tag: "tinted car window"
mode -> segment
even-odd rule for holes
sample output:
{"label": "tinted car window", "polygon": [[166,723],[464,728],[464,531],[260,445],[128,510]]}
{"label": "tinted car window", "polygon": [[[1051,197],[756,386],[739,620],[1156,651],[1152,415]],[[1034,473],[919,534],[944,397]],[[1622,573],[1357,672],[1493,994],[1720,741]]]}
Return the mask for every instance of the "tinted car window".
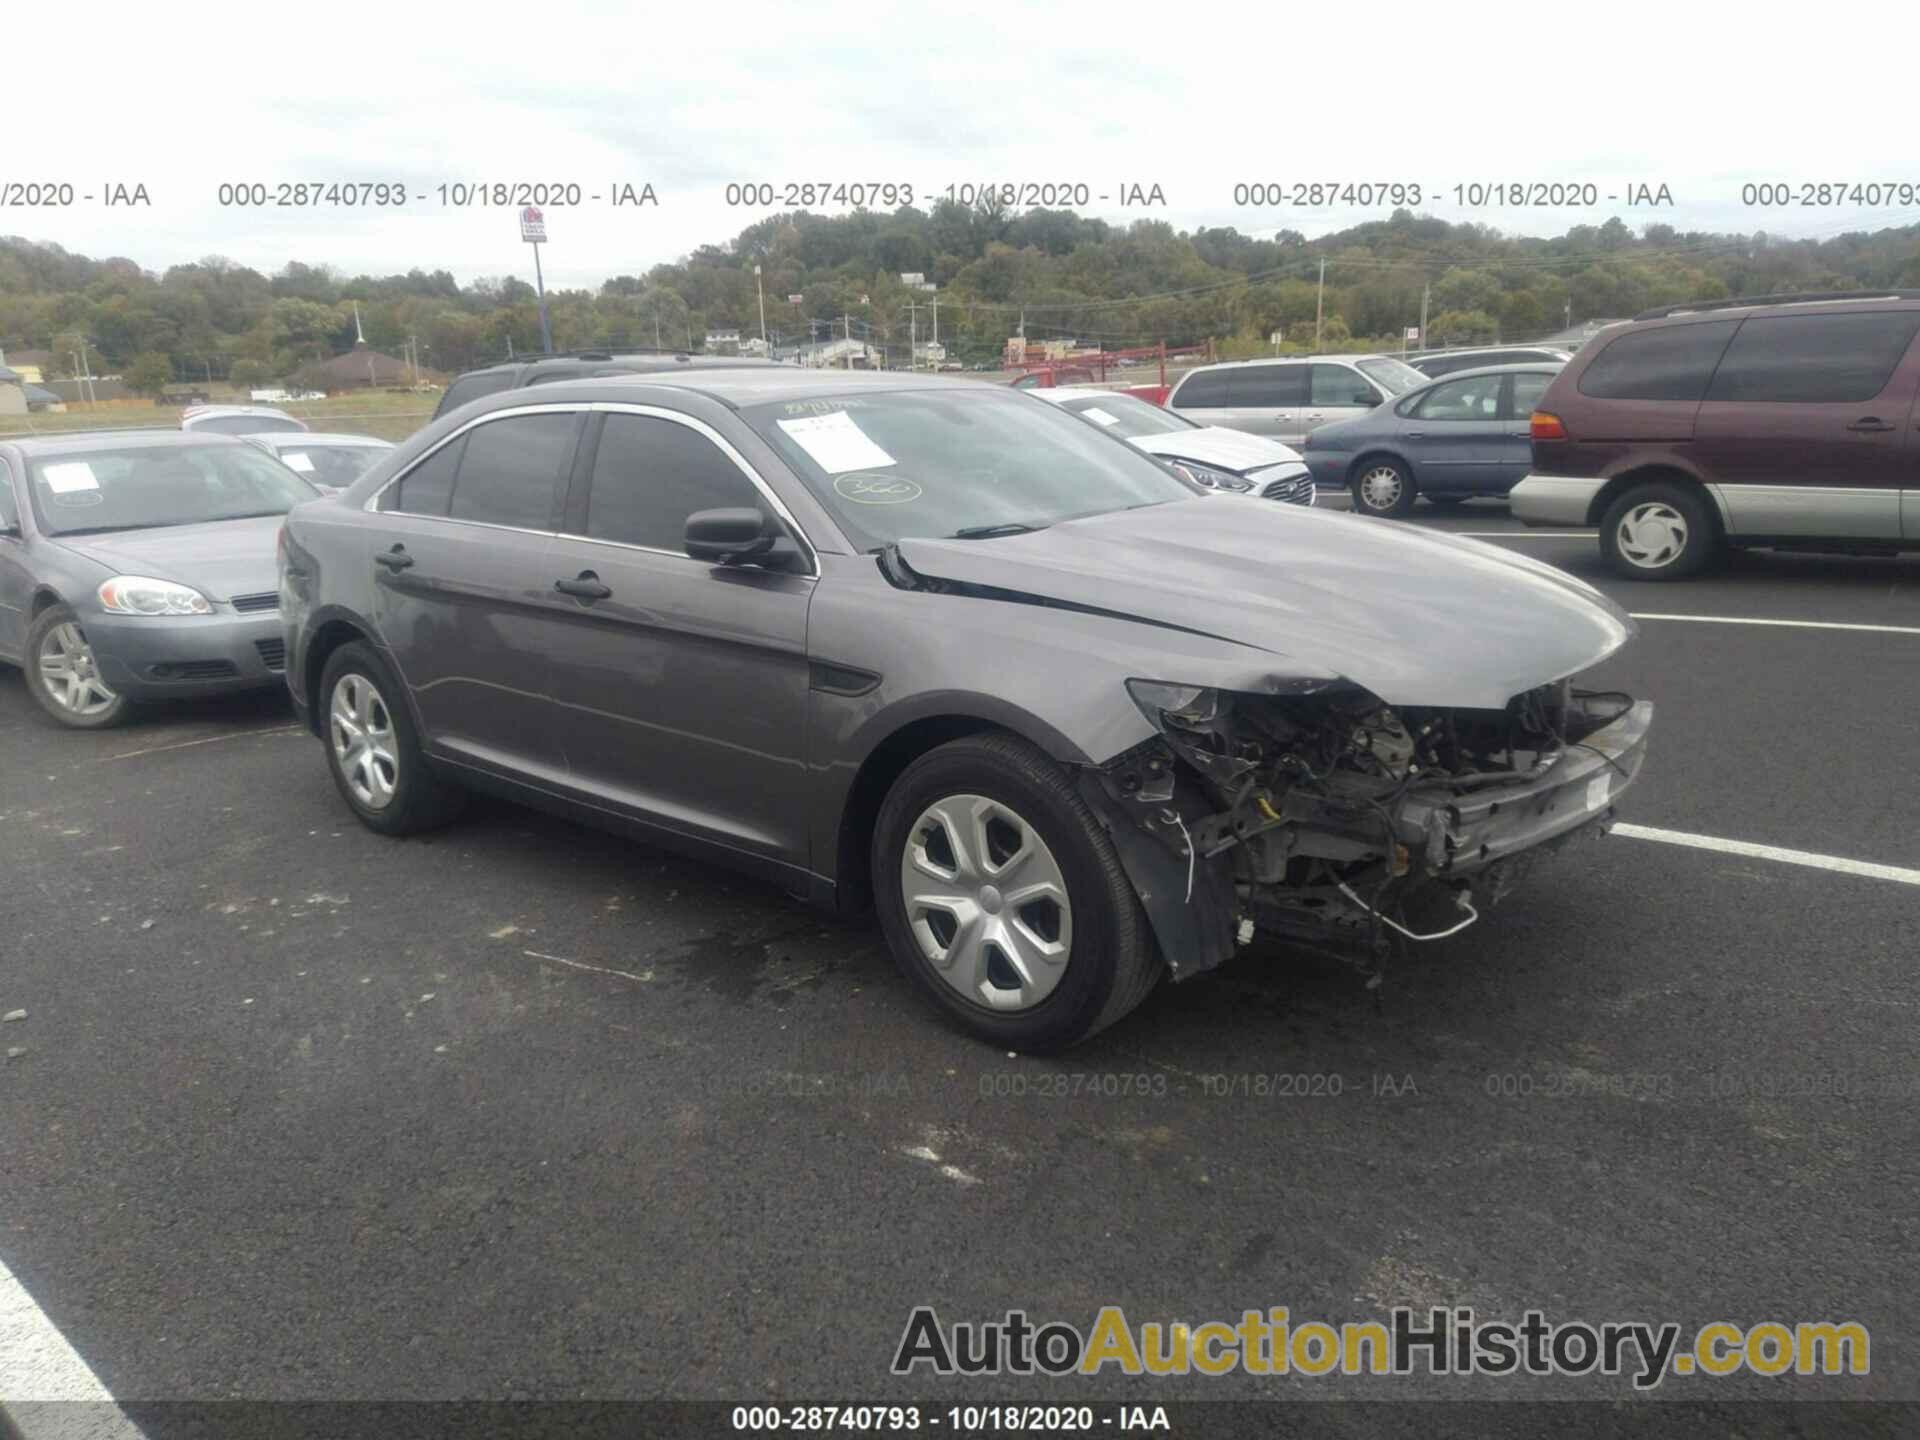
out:
{"label": "tinted car window", "polygon": [[1305,366],[1296,365],[1253,365],[1231,372],[1230,403],[1232,407],[1263,408],[1293,407],[1305,403]]}
{"label": "tinted car window", "polygon": [[436,415],[442,414],[476,399],[512,388],[518,370],[509,370],[479,372],[458,378],[449,385],[436,411]]}
{"label": "tinted car window", "polygon": [[572,411],[518,416],[482,424],[469,433],[448,511],[451,518],[530,529],[549,529],[556,484],[571,454],[578,415]]}
{"label": "tinted car window", "polygon": [[1348,406],[1373,403],[1379,398],[1377,390],[1357,372],[1344,366],[1316,364],[1311,367],[1311,404],[1325,406]]}
{"label": "tinted car window", "polygon": [[278,433],[299,433],[307,427],[297,421],[280,417],[249,415],[229,415],[197,420],[188,428],[197,431],[236,435]]}
{"label": "tinted car window", "polygon": [[312,481],[324,485],[340,488],[348,487],[370,468],[374,462],[387,452],[387,447],[361,446],[315,446],[303,448],[295,446],[282,448],[276,452],[282,462]]}
{"label": "tinted car window", "polygon": [[406,473],[402,479],[384,492],[380,504],[381,509],[423,515],[446,516],[454,478],[467,437],[463,435],[433,453]]}
{"label": "tinted car window", "polygon": [[1490,421],[1498,418],[1498,403],[1502,377],[1494,375],[1472,377],[1444,382],[1436,386],[1422,399],[1415,412],[1422,420],[1441,421]]}
{"label": "tinted car window", "polygon": [[1593,398],[1676,401],[1702,400],[1721,354],[1740,321],[1713,321],[1625,333],[1611,341],[1579,379],[1579,392]]}
{"label": "tinted car window", "polygon": [[1553,372],[1517,373],[1513,378],[1511,409],[1512,415],[1523,418],[1530,416],[1554,378]]}
{"label": "tinted car window", "polygon": [[733,507],[769,508],[759,492],[728,456],[704,436],[682,424],[653,417],[612,414],[606,418],[592,472],[586,526],[588,537],[678,552],[683,551],[686,519],[699,510]]}
{"label": "tinted car window", "polygon": [[1063,402],[1063,408],[1080,415],[1116,436],[1125,439],[1165,434],[1184,429],[1199,428],[1194,423],[1135,397],[1117,393],[1112,395],[1071,399]]}
{"label": "tinted car window", "polygon": [[1170,403],[1177,408],[1219,408],[1229,404],[1229,373],[1222,370],[1211,370],[1192,373],[1180,384],[1170,398]]}
{"label": "tinted car window", "polygon": [[1746,320],[1721,359],[1707,398],[1716,401],[1781,402],[1860,402],[1878,396],[1920,327],[1920,312],[1882,312],[1855,314],[1754,317]]}

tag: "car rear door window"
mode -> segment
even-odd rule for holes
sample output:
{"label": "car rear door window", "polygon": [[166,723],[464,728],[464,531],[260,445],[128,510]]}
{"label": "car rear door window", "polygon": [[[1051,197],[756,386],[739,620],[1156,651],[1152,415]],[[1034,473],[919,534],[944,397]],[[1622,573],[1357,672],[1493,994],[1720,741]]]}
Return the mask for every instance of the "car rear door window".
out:
{"label": "car rear door window", "polygon": [[1699,401],[1704,397],[1716,365],[1740,322],[1729,320],[1676,325],[1622,335],[1610,342],[1582,375],[1578,387],[1582,395],[1603,399],[1667,401]]}
{"label": "car rear door window", "polygon": [[1422,400],[1416,412],[1420,419],[1430,421],[1490,421],[1498,418],[1498,401],[1503,376],[1487,375],[1448,381],[1435,386]]}
{"label": "car rear door window", "polygon": [[660,418],[615,413],[606,417],[592,469],[584,532],[592,538],[684,554],[686,519],[697,511],[719,508],[767,508],[757,489],[734,462],[707,437],[681,423]]}
{"label": "car rear door window", "polygon": [[550,530],[556,485],[571,457],[579,415],[572,411],[513,416],[481,424],[468,433],[447,514],[454,519],[525,529]]}
{"label": "car rear door window", "polygon": [[1222,408],[1229,404],[1229,372],[1222,370],[1193,372],[1175,389],[1170,402],[1174,408]]}
{"label": "car rear door window", "polygon": [[1514,375],[1511,403],[1512,416],[1523,419],[1530,416],[1554,378],[1552,372],[1529,372]]}
{"label": "car rear door window", "polygon": [[455,475],[467,437],[462,435],[432,453],[408,471],[402,478],[382,494],[380,509],[418,515],[443,516],[447,514]]}
{"label": "car rear door window", "polygon": [[1920,311],[1890,311],[1843,314],[1753,317],[1746,320],[1721,359],[1707,396],[1711,401],[1831,403],[1868,400],[1880,394],[1920,327]]}
{"label": "car rear door window", "polygon": [[1237,408],[1279,408],[1296,407],[1306,403],[1306,366],[1296,365],[1251,365],[1231,372],[1230,406]]}
{"label": "car rear door window", "polygon": [[1311,404],[1317,406],[1332,406],[1343,407],[1372,404],[1379,398],[1375,386],[1357,372],[1345,366],[1317,364],[1311,366]]}

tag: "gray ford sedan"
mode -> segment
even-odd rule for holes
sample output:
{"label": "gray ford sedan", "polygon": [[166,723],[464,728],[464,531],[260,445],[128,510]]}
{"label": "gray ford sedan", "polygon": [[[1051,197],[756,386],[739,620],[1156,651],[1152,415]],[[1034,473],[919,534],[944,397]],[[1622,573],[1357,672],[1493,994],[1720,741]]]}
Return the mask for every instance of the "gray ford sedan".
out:
{"label": "gray ford sedan", "polygon": [[276,536],[289,509],[321,492],[252,445],[216,434],[151,431],[22,438],[0,443],[0,659],[23,665],[30,693],[46,713],[66,726],[97,729],[121,722],[138,701],[279,685],[284,667],[275,557]]}
{"label": "gray ford sedan", "polygon": [[1371,971],[1393,943],[1440,940],[1467,927],[1549,847],[1604,830],[1642,765],[1652,706],[1574,681],[1629,640],[1633,621],[1590,586],[1549,566],[1475,541],[1205,489],[1082,419],[1009,390],[963,380],[771,368],[583,380],[507,392],[457,408],[399,447],[346,492],[292,512],[281,557],[290,691],[318,738],[343,801],[371,830],[400,836],[446,822],[475,787],[741,867],[829,906],[874,906],[896,963],[950,1017],[1002,1048],[1039,1052],[1071,1044],[1127,1014],[1164,974],[1181,981],[1216,967],[1259,930],[1336,949]]}

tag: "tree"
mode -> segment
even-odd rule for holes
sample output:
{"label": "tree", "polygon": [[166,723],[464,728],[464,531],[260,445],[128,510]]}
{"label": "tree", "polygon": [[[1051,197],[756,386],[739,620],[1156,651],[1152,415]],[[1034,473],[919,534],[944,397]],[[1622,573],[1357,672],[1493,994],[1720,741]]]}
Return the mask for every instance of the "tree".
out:
{"label": "tree", "polygon": [[123,383],[134,393],[158,396],[174,379],[171,362],[165,354],[150,351],[138,355],[122,374]]}
{"label": "tree", "polygon": [[233,362],[229,371],[229,379],[235,385],[243,388],[262,385],[272,377],[267,365],[260,361],[242,358]]}

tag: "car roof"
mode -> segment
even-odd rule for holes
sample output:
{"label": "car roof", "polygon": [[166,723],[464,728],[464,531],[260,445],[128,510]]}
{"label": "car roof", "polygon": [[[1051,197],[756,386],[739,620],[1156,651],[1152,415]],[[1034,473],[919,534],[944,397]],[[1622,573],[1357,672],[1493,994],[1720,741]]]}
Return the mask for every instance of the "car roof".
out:
{"label": "car roof", "polygon": [[190,407],[182,412],[182,419],[217,416],[261,414],[293,418],[287,411],[274,406],[260,405],[210,404]]}
{"label": "car roof", "polygon": [[1680,303],[1647,310],[1633,317],[1633,322],[1670,319],[1711,318],[1742,318],[1757,311],[1786,307],[1818,313],[1843,313],[1864,304],[1905,309],[1920,308],[1920,289],[1894,289],[1879,290],[1809,292]]}
{"label": "car roof", "polygon": [[196,448],[220,445],[245,445],[241,437],[211,432],[193,432],[174,429],[142,428],[123,430],[108,429],[5,437],[25,456],[32,457],[114,449]]}
{"label": "car roof", "polygon": [[375,445],[393,449],[394,442],[367,435],[342,432],[295,432],[275,431],[240,437],[264,441],[275,447],[284,445],[289,448],[320,446],[358,446]]}
{"label": "car roof", "polygon": [[667,388],[707,395],[735,408],[774,402],[857,393],[880,393],[959,388],[970,392],[1005,393],[1008,387],[963,378],[914,372],[824,370],[772,364],[756,368],[710,368],[694,374],[680,372],[601,375],[541,386],[536,397],[515,389],[488,398],[507,405],[539,403],[561,399],[617,401],[630,398],[633,390]]}
{"label": "car roof", "polygon": [[1193,368],[1185,373],[1189,375],[1206,371],[1255,365],[1276,365],[1310,363],[1342,363],[1351,364],[1363,360],[1394,359],[1400,358],[1379,352],[1256,357],[1243,360],[1214,362]]}
{"label": "car roof", "polygon": [[1428,377],[1432,384],[1491,374],[1498,375],[1514,372],[1536,372],[1549,371],[1556,372],[1568,362],[1558,361],[1522,361],[1491,365],[1477,366],[1451,371],[1440,377]]}
{"label": "car roof", "polygon": [[1414,363],[1421,359],[1444,358],[1490,353],[1502,353],[1519,350],[1562,353],[1568,353],[1566,347],[1543,342],[1539,343],[1514,342],[1507,344],[1464,347],[1436,348],[1414,353],[1407,357],[1407,363]]}
{"label": "car roof", "polygon": [[725,368],[772,366],[779,362],[759,358],[694,355],[683,352],[628,354],[616,352],[589,352],[576,355],[543,355],[506,361],[464,372],[458,378],[503,372],[532,376],[541,372],[564,373],[570,370],[584,371],[594,367],[613,366],[635,373],[716,367]]}

